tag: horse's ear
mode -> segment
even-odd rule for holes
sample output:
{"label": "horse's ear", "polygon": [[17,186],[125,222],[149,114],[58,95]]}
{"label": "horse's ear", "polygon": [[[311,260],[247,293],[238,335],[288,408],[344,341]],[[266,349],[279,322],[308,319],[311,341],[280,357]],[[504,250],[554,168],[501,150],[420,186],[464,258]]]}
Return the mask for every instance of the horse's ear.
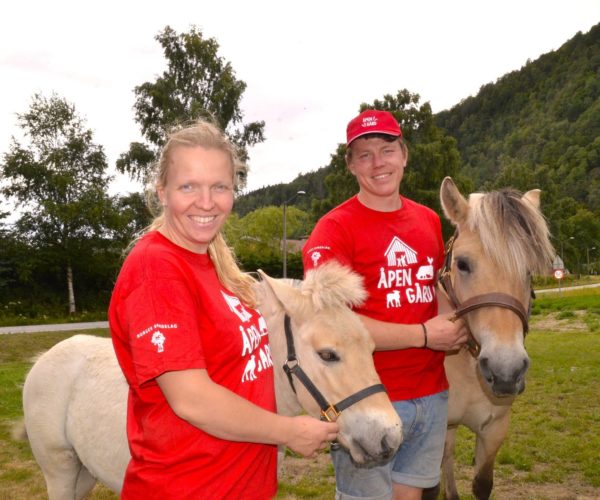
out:
{"label": "horse's ear", "polygon": [[522,198],[526,200],[532,204],[536,209],[539,209],[540,205],[540,201],[541,191],[540,189],[534,189],[525,193]]}
{"label": "horse's ear", "polygon": [[468,214],[469,206],[466,200],[459,191],[451,177],[445,177],[440,188],[440,198],[443,211],[446,216],[454,225],[458,225],[466,220]]}
{"label": "horse's ear", "polygon": [[295,315],[301,311],[300,305],[304,300],[299,290],[281,280],[275,279],[269,276],[263,270],[257,270],[262,279],[259,285],[263,296],[259,297],[259,309],[263,309],[267,307],[272,307],[271,314],[275,313],[278,309],[282,308],[291,315]]}

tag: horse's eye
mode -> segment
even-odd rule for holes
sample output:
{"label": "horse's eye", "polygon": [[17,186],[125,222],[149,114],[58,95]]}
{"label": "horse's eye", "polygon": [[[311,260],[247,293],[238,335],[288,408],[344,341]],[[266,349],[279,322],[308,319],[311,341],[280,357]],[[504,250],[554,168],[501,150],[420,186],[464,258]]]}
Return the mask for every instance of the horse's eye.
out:
{"label": "horse's eye", "polygon": [[458,270],[465,273],[470,273],[471,269],[469,263],[466,259],[458,258],[457,257],[456,263]]}
{"label": "horse's eye", "polygon": [[336,362],[340,360],[339,356],[334,352],[336,351],[328,350],[322,350],[318,352],[318,354],[323,361],[328,362]]}

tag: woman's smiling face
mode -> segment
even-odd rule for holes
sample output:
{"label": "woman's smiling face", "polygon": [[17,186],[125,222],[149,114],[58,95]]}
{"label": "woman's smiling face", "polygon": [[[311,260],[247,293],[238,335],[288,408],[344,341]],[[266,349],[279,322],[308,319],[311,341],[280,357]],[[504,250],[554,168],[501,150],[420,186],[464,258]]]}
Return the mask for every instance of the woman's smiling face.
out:
{"label": "woman's smiling face", "polygon": [[233,176],[233,167],[229,154],[217,149],[209,149],[199,146],[178,146],[171,150],[165,184],[157,189],[160,200],[164,207],[165,222],[160,230],[165,236],[178,245],[195,253],[206,253],[209,244],[222,227],[233,206],[234,183]]}

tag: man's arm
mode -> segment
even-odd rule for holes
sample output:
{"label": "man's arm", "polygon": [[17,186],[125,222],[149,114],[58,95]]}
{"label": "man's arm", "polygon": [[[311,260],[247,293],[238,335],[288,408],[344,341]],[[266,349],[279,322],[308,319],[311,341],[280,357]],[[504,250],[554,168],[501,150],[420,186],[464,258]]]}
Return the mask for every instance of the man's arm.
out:
{"label": "man's arm", "polygon": [[466,342],[468,335],[468,330],[465,323],[462,319],[454,320],[454,311],[444,293],[438,293],[438,315],[430,319],[423,324],[426,332],[421,324],[400,324],[376,320],[359,314],[361,320],[372,336],[375,342],[376,350],[391,350],[411,348],[425,348],[425,338],[427,336],[426,347],[434,350],[449,351],[458,349]]}

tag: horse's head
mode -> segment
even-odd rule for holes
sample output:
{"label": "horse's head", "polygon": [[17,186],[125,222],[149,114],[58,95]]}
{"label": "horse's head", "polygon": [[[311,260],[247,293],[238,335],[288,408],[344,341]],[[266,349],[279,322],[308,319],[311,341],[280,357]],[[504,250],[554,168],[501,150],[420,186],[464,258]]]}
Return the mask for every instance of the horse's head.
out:
{"label": "horse's head", "polygon": [[[298,365],[329,404],[336,405],[367,388],[376,387],[381,383],[373,365],[374,342],[356,314],[349,307],[363,301],[366,295],[360,277],[341,265],[331,262],[309,271],[303,283],[272,279],[262,273],[264,279],[258,288],[259,308],[269,327],[269,337],[275,369],[278,411],[282,413],[296,413],[298,402],[311,416],[320,417],[322,409],[316,399],[302,383],[296,375],[292,375],[295,395],[283,368],[288,350],[284,328],[285,314],[291,319],[289,331],[292,336]],[[385,392],[369,390],[334,417],[339,425],[338,442],[348,450],[356,464],[367,464],[387,460],[394,454],[402,440],[401,422]]]}
{"label": "horse's head", "polygon": [[524,390],[526,372],[530,363],[524,345],[524,337],[527,332],[527,320],[531,305],[531,274],[547,271],[554,255],[546,223],[539,209],[540,190],[532,190],[523,195],[511,190],[472,194],[467,201],[459,192],[451,178],[447,177],[442,184],[440,194],[443,210],[447,217],[456,227],[457,231],[447,263],[450,285],[454,290],[458,304],[476,304],[465,317],[473,337],[480,347],[478,362],[481,374],[495,395],[500,396],[516,395]]}

